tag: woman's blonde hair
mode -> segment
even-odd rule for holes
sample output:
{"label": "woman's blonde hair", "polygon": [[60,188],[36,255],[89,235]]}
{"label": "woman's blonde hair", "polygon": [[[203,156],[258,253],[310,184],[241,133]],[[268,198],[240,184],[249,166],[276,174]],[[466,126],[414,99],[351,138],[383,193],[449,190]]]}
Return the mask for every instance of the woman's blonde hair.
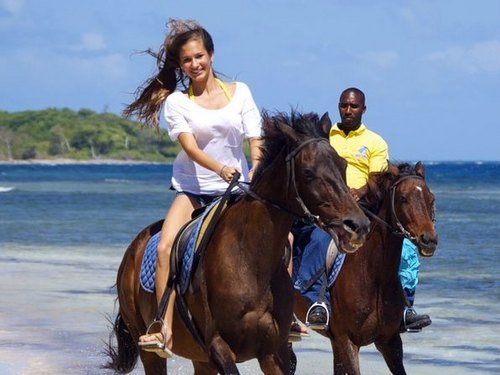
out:
{"label": "woman's blonde hair", "polygon": [[188,78],[180,68],[179,59],[181,48],[189,41],[195,39],[201,40],[207,52],[211,55],[214,53],[214,46],[212,38],[208,32],[197,22],[193,20],[186,20],[170,19],[167,23],[167,34],[163,43],[158,52],[149,49],[144,52],[156,58],[157,72],[136,89],[135,94],[135,100],[131,103],[127,105],[123,111],[124,117],[130,117],[135,116],[141,124],[148,127],[159,128],[161,105],[168,96],[175,91],[180,83],[185,89],[188,84]]}

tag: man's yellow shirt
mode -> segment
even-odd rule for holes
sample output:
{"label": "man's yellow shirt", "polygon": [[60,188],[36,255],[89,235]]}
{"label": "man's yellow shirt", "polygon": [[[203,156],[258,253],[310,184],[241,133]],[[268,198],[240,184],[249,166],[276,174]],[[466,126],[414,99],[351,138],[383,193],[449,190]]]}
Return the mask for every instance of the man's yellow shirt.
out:
{"label": "man's yellow shirt", "polygon": [[346,160],[348,164],[346,172],[347,185],[352,188],[360,188],[366,184],[370,173],[383,171],[387,169],[389,156],[388,151],[388,145],[381,136],[374,132],[367,129],[362,123],[356,131],[350,131],[347,137],[344,132],[340,130],[337,122],[331,129],[329,135],[329,141],[340,156]]}

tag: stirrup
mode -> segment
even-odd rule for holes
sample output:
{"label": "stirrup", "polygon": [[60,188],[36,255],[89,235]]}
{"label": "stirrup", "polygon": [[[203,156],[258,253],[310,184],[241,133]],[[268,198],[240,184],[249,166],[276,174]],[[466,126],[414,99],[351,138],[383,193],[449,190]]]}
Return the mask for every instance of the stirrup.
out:
{"label": "stirrup", "polygon": [[[155,353],[162,358],[167,359],[172,357],[173,355],[172,351],[167,347],[167,338],[166,331],[163,319],[155,319],[148,327],[146,331],[145,335],[152,335],[158,338],[156,341],[139,342],[138,345],[139,348],[145,351]],[[161,334],[162,340],[160,341],[156,334],[150,332],[151,328],[156,324],[160,324],[160,331],[157,333]]]}
{"label": "stirrup", "polygon": [[[330,316],[327,305],[323,302],[314,302],[309,308],[306,314],[306,319],[305,324],[312,329],[317,330],[324,330],[328,327],[330,318]],[[310,323],[309,320],[309,315],[313,308],[318,307],[316,306],[320,306],[324,308],[326,312],[326,322],[324,326],[318,326]]]}
{"label": "stirrup", "polygon": [[160,325],[160,334],[161,332],[163,336],[165,336],[163,332],[164,330],[165,324],[163,319],[161,317],[160,319],[156,318],[150,323],[150,324],[147,328],[145,335],[150,335],[151,333],[150,331],[153,326],[157,324]]}
{"label": "stirrup", "polygon": [[415,313],[416,315],[416,311],[411,307],[406,306],[403,313],[403,323],[405,332],[414,333],[418,333],[422,331],[422,328],[410,328],[407,326],[406,317],[406,313],[409,311],[411,311]]}

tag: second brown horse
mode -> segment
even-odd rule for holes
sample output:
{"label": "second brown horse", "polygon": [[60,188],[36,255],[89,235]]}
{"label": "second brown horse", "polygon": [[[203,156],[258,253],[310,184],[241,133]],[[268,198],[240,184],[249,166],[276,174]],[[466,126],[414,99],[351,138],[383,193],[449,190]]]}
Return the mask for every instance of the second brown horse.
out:
{"label": "second brown horse", "polygon": [[[330,290],[330,303],[333,309],[328,331],[322,333],[330,338],[334,354],[334,375],[360,375],[359,358],[359,348],[373,343],[382,355],[392,374],[402,375],[406,374],[403,363],[403,348],[400,333],[400,325],[405,305],[404,296],[398,273],[401,256],[403,237],[408,238],[417,245],[421,256],[431,257],[436,249],[438,240],[434,222],[434,196],[425,182],[424,166],[419,162],[414,166],[405,163],[398,166],[390,165],[388,171],[372,174],[368,182],[369,190],[362,204],[374,214],[370,232],[363,246],[355,254],[347,254],[340,274]],[[307,310],[308,302],[297,292],[296,314],[303,318]]]}
{"label": "second brown horse", "polygon": [[[344,182],[346,165],[317,130],[322,128],[317,114],[292,114],[263,115],[264,137],[263,157],[251,183],[249,192],[223,212],[208,244],[202,264],[202,278],[199,289],[192,291],[183,296],[203,339],[203,344],[199,345],[188,332],[177,311],[174,315],[173,330],[173,353],[192,360],[195,374],[239,374],[236,364],[256,357],[264,374],[288,374],[290,370],[288,336],[293,314],[293,292],[292,285],[283,257],[289,231],[296,217],[307,218],[328,231],[344,251],[353,252],[363,243],[369,227],[369,221],[351,196]],[[138,350],[136,344],[140,335],[145,333],[148,325],[155,317],[157,306],[154,294],[145,292],[139,285],[139,273],[144,250],[149,238],[161,228],[161,222],[148,227],[138,234],[125,253],[117,278],[119,312],[114,325],[118,348],[110,346],[108,352],[112,356],[108,367],[120,373],[130,372],[134,367],[139,353],[147,375],[166,374],[166,362],[155,354]],[[330,121],[326,116],[320,121]]]}

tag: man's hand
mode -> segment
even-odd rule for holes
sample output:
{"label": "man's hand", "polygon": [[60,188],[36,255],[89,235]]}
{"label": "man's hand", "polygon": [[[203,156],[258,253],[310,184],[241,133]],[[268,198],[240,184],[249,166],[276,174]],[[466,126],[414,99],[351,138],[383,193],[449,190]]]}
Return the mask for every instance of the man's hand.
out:
{"label": "man's hand", "polygon": [[367,191],[368,190],[367,185],[365,185],[362,187],[357,189],[353,188],[350,189],[350,192],[353,197],[356,201],[358,201],[363,198]]}

